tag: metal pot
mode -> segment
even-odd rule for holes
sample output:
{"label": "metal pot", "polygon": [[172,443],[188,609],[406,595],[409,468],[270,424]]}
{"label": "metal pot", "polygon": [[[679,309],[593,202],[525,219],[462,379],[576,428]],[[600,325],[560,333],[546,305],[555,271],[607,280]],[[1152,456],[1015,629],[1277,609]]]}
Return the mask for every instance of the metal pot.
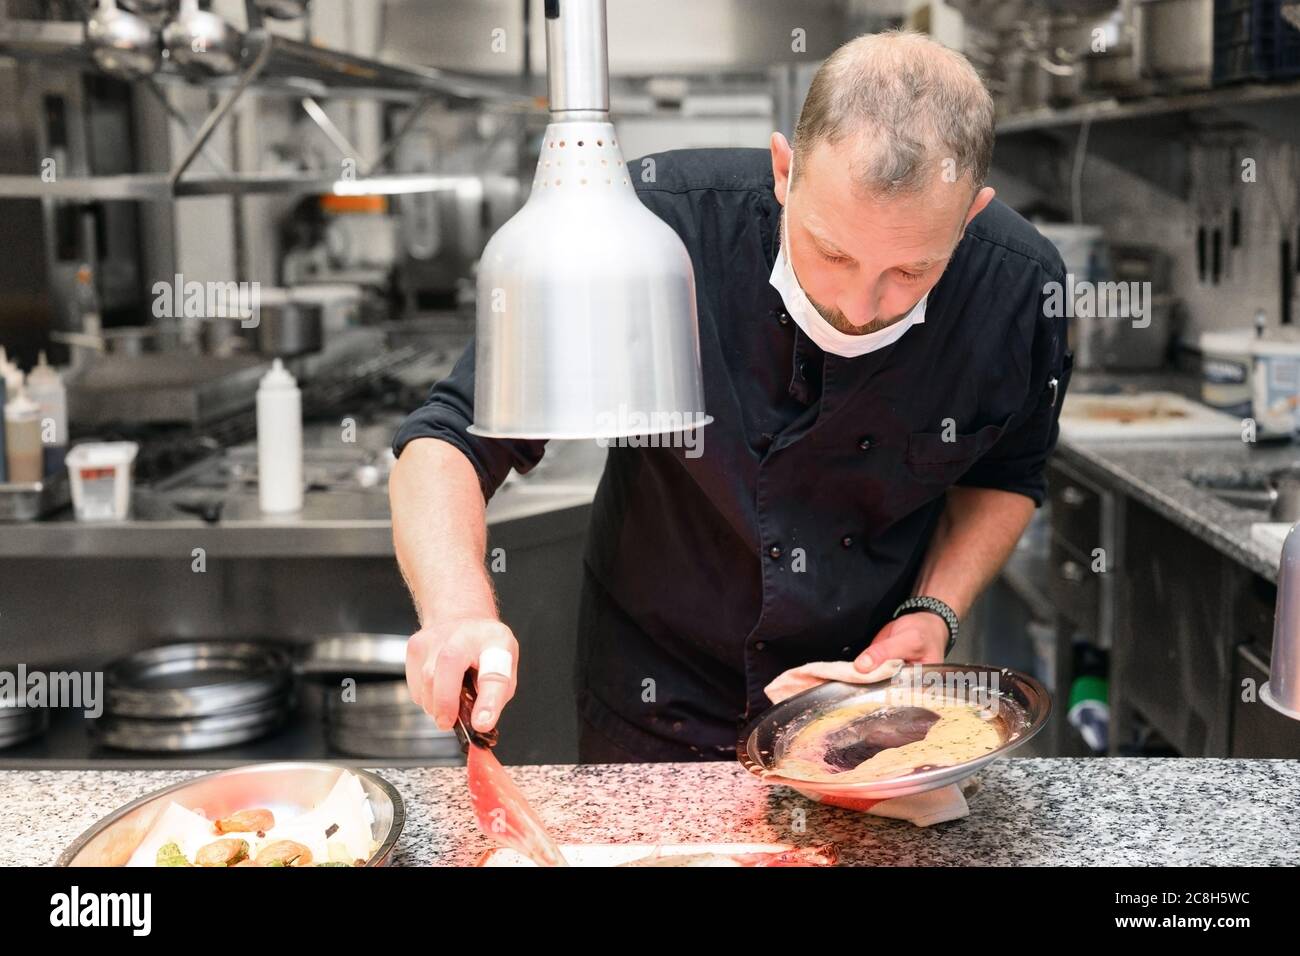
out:
{"label": "metal pot", "polygon": [[293,299],[285,289],[265,289],[260,292],[256,325],[251,327],[240,324],[241,332],[257,352],[268,356],[287,357],[320,351],[323,344],[323,310],[320,304]]}
{"label": "metal pot", "polygon": [[1212,84],[1213,72],[1214,0],[1141,0],[1135,8],[1136,56],[1140,75],[1162,89],[1171,90],[1208,89]]}
{"label": "metal pot", "polygon": [[1082,61],[1084,90],[1088,92],[1115,96],[1119,98],[1142,96],[1148,84],[1142,78],[1139,72],[1134,49],[1130,44],[1110,48],[1103,52],[1090,52]]}

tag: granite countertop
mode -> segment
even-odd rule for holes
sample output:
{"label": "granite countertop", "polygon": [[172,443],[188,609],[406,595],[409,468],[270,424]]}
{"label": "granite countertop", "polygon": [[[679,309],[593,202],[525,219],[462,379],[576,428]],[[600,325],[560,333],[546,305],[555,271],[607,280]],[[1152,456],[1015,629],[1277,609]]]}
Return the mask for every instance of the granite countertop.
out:
{"label": "granite countertop", "polygon": [[1232,439],[1189,440],[1158,442],[1076,442],[1061,438],[1056,451],[1062,461],[1079,463],[1104,473],[1111,483],[1134,499],[1150,507],[1256,573],[1275,583],[1278,570],[1276,554],[1251,538],[1251,525],[1271,520],[1266,512],[1229,504],[1189,479],[1188,475],[1201,473],[1225,477],[1260,473],[1300,461],[1300,451],[1291,445],[1254,446]]}
{"label": "granite countertop", "polygon": [[[1103,473],[1120,490],[1197,535],[1234,560],[1271,581],[1277,581],[1277,554],[1251,539],[1251,524],[1271,521],[1266,512],[1229,504],[1188,478],[1192,474],[1230,480],[1235,476],[1262,476],[1271,470],[1300,462],[1300,449],[1291,443],[1246,443],[1236,439],[1191,439],[1156,442],[1120,441],[1076,441],[1062,435],[1056,450],[1062,461]],[[1199,399],[1199,377],[1184,373],[1157,372],[1136,375],[1077,373],[1066,397],[1096,392],[1173,391]]]}
{"label": "granite countertop", "polygon": [[[968,818],[927,828],[816,804],[785,788],[763,785],[734,763],[515,766],[510,771],[560,842],[745,842],[836,843],[843,863],[857,865],[1291,865],[1300,839],[1300,761],[1154,758],[1014,758],[998,761],[981,771]],[[79,771],[0,772],[0,865],[45,865],[97,819],[139,796],[194,775],[194,771]],[[471,821],[464,768],[381,769],[376,770],[399,790],[406,804],[406,825],[390,861],[395,865],[471,865],[490,844]]]}

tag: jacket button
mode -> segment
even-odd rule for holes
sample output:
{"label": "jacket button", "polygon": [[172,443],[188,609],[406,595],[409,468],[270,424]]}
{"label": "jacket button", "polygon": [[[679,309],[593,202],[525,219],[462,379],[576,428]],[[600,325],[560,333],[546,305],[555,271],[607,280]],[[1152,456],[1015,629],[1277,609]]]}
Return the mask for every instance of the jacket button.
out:
{"label": "jacket button", "polygon": [[846,535],[842,537],[840,544],[845,548],[851,548],[854,542],[853,536]]}
{"label": "jacket button", "polygon": [[766,645],[764,641],[757,641],[754,646],[756,651],[762,651],[765,649]]}
{"label": "jacket button", "polygon": [[797,370],[798,376],[801,381],[806,381],[807,375],[807,365],[806,361],[800,361]]}
{"label": "jacket button", "polygon": [[872,439],[868,436],[864,436],[858,440],[858,446],[860,450],[865,451],[869,450],[872,446]]}
{"label": "jacket button", "polygon": [[783,552],[781,546],[773,544],[768,550],[769,557],[774,560],[779,560],[782,556]]}
{"label": "jacket button", "polygon": [[790,324],[791,320],[790,316],[783,311],[779,313],[778,320],[781,325],[786,326]]}
{"label": "jacket button", "polygon": [[841,648],[841,653],[847,655],[851,653],[851,646],[845,646]]}

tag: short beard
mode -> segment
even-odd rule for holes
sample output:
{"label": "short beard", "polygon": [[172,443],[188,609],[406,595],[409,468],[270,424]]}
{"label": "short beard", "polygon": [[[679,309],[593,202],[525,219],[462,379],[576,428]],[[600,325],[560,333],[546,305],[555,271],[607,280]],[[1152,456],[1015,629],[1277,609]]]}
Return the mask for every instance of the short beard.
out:
{"label": "short beard", "polygon": [[805,296],[825,321],[838,331],[850,335],[865,335],[880,331],[896,323],[906,317],[906,314],[886,319],[878,319],[862,326],[854,326],[840,311],[826,307],[812,300],[805,292]]}

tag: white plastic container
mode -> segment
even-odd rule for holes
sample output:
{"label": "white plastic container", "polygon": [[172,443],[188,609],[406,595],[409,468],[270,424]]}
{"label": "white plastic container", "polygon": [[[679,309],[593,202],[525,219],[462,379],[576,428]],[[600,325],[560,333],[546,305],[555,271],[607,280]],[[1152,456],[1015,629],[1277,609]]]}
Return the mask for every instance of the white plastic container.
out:
{"label": "white plastic container", "polygon": [[276,358],[271,369],[261,380],[256,399],[259,500],[261,511],[270,514],[294,513],[301,510],[303,503],[303,455],[301,395],[294,378]]}
{"label": "white plastic container", "polygon": [[[27,395],[38,405],[43,436],[43,471],[46,476],[62,470],[66,455],[68,439],[68,426],[66,390],[60,374],[47,363],[45,353],[41,351],[37,365],[27,375]],[[52,424],[53,441],[44,441],[44,435],[47,421]]]}
{"label": "white plastic container", "polygon": [[1252,374],[1253,412],[1260,433],[1267,435],[1290,435],[1296,431],[1297,415],[1300,410],[1300,341],[1280,337],[1278,332],[1267,337],[1255,339],[1252,350],[1254,359]]}
{"label": "white plastic container", "polygon": [[133,466],[139,447],[136,442],[87,442],[75,446],[67,453],[66,462],[69,473],[72,499],[77,520],[87,522],[123,520],[130,516]]}
{"label": "white plastic container", "polygon": [[1199,338],[1199,346],[1202,356],[1202,401],[1211,407],[1241,418],[1249,417],[1252,412],[1252,372],[1254,361],[1253,349],[1256,336],[1251,328],[1231,331],[1203,332]]}

